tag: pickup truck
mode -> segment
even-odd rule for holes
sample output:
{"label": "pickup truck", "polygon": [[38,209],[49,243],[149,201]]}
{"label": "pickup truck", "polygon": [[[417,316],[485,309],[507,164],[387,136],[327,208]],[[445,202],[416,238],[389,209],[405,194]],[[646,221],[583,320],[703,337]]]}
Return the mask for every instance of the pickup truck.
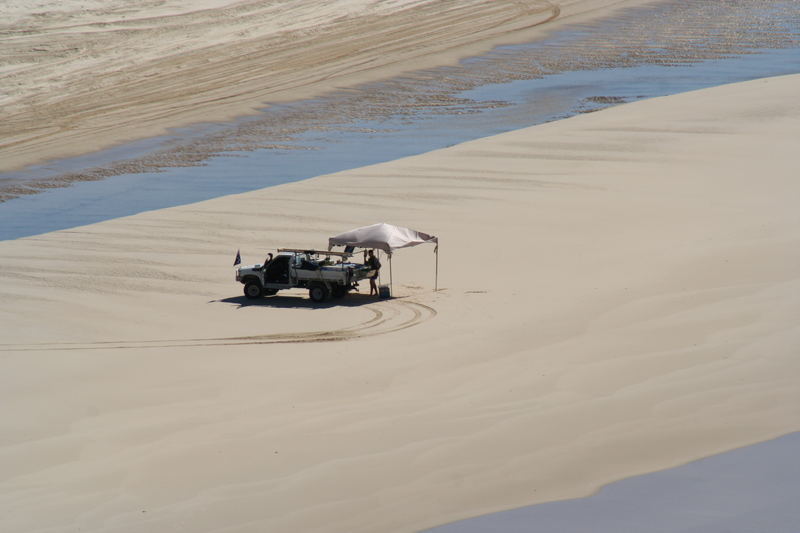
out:
{"label": "pickup truck", "polygon": [[366,265],[350,261],[352,254],[344,252],[336,252],[313,250],[287,249],[279,249],[277,255],[263,264],[237,267],[236,280],[244,285],[244,295],[251,299],[274,295],[280,290],[292,288],[308,288],[310,298],[316,302],[321,302],[333,297],[343,297],[351,290],[356,288],[359,281],[373,275],[375,271]]}

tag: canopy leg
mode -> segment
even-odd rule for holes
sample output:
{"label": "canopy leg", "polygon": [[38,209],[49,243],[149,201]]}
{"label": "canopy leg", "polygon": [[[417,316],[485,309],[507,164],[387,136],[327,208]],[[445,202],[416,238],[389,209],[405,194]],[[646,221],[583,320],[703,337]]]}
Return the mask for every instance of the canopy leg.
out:
{"label": "canopy leg", "polygon": [[392,266],[392,253],[388,254],[389,259],[390,273],[390,296],[394,296],[393,287]]}
{"label": "canopy leg", "polygon": [[438,262],[439,264],[438,257],[438,243],[435,249],[435,291],[438,291]]}

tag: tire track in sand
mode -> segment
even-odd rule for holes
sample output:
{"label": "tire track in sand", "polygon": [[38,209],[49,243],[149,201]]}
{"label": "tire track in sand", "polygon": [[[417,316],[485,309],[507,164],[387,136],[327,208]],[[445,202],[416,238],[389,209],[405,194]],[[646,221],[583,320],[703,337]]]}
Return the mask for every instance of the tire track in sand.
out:
{"label": "tire track in sand", "polygon": [[[203,122],[233,120],[271,102],[296,100],[299,93],[319,96],[344,87],[414,71],[419,64],[454,64],[454,52],[482,43],[487,50],[492,40],[554,20],[558,15],[558,6],[548,0],[460,0],[428,0],[404,7],[403,3],[358,2],[351,13],[334,13],[330,6],[310,7],[308,2],[266,2],[246,0],[217,8],[185,10],[159,16],[151,9],[130,11],[123,1],[94,11],[47,12],[9,24],[0,19],[0,48],[4,61],[14,66],[12,83],[7,83],[5,117],[0,123],[0,138],[6,155],[0,163],[7,170],[24,167],[42,160],[75,156],[87,142],[95,150],[162,133],[166,129]],[[153,166],[181,166],[177,160],[188,152],[208,158],[214,154],[213,146],[199,151],[193,141],[180,149],[143,156],[137,160],[111,161],[97,167],[24,183],[36,190],[134,172],[151,172]],[[18,184],[4,189],[0,201],[31,192]],[[226,145],[238,148],[243,144],[232,139]]]}
{"label": "tire track in sand", "polygon": [[164,348],[230,346],[272,344],[331,342],[363,338],[392,333],[413,327],[433,318],[438,312],[430,306],[417,302],[394,299],[390,301],[378,302],[364,306],[373,314],[370,319],[352,326],[331,330],[319,330],[303,332],[266,334],[247,336],[180,339],[164,339],[133,341],[120,340],[116,341],[10,344],[0,344],[0,352],[33,351],[66,351]]}

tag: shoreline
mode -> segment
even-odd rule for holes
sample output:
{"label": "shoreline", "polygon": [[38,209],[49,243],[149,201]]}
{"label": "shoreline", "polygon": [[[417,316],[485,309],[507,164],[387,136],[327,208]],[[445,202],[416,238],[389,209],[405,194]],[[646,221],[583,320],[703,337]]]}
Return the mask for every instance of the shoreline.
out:
{"label": "shoreline", "polygon": [[[4,420],[2,497],[12,532],[73,524],[91,533],[112,524],[119,532],[239,528],[252,531],[408,531],[498,509],[574,497],[614,480],[684,462],[799,429],[798,365],[800,264],[795,159],[800,120],[795,103],[800,74],[741,83],[634,103],[458,145],[430,153],[266,189],[0,243],[0,312],[7,327],[2,343]],[[396,298],[379,302],[357,294],[349,305],[317,307],[297,292],[248,303],[231,277],[230,264],[238,247],[245,263],[259,262],[266,247],[315,247],[327,236],[380,219],[436,234],[442,244],[440,292],[432,292],[431,250],[405,249],[394,258]],[[333,343],[300,342],[319,331],[347,331],[350,339]],[[506,275],[487,275],[486,262],[496,260]]]}
{"label": "shoreline", "polygon": [[[401,157],[578,113],[590,112],[608,104],[702,88],[694,78],[708,79],[714,85],[788,73],[782,65],[797,60],[799,10],[777,4],[767,16],[746,5],[730,10],[696,6],[690,12],[692,24],[683,23],[686,10],[666,2],[654,5],[634,7],[584,26],[569,25],[550,33],[549,39],[513,47],[501,47],[486,56],[471,59],[455,67],[436,69],[344,91],[325,98],[275,108],[232,125],[215,125],[208,134],[175,132],[172,137],[138,143],[139,154],[126,155],[129,145],[80,159],[52,162],[37,175],[0,175],[0,201],[21,197],[14,205],[4,203],[0,216],[1,238],[15,238],[139,212],[272,185]],[[701,35],[711,27],[719,37],[711,41]],[[383,148],[375,139],[385,137],[390,148]],[[679,40],[671,36],[678,27],[684,32]],[[79,195],[74,185],[89,181]],[[127,198],[123,205],[114,204],[115,196]],[[503,128],[493,127],[490,121],[503,121]],[[370,156],[357,157],[367,145]],[[152,199],[146,196],[149,189],[159,191]],[[619,34],[618,27],[637,28]]]}

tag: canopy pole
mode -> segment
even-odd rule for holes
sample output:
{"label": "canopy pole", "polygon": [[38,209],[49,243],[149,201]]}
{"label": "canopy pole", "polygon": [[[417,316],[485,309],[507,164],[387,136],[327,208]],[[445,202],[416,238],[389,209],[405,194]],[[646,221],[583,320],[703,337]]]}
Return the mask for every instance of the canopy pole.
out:
{"label": "canopy pole", "polygon": [[388,252],[390,271],[390,296],[394,296],[393,287],[392,266],[392,254]]}
{"label": "canopy pole", "polygon": [[[380,269],[378,269],[377,273],[377,277],[378,289],[382,282],[382,278],[381,276]],[[380,250],[374,249],[375,256],[378,260],[380,263]],[[366,265],[367,259],[367,251],[365,248],[365,256],[364,254],[365,259],[364,261]]]}
{"label": "canopy pole", "polygon": [[438,262],[439,264],[438,257],[438,249],[439,247],[438,242],[435,248],[435,292],[438,291]]}

